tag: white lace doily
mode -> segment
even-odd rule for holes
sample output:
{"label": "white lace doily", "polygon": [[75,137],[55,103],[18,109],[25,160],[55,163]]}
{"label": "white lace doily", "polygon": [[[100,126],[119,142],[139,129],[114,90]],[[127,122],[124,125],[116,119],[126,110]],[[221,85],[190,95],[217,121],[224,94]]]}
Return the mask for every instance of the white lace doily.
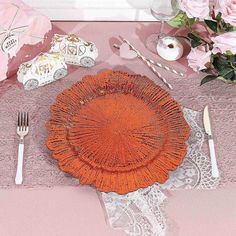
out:
{"label": "white lace doily", "polygon": [[162,190],[181,189],[191,189],[195,188],[202,189],[209,189],[214,188],[219,184],[219,179],[216,179],[211,176],[211,165],[209,157],[202,153],[202,147],[204,140],[204,134],[199,124],[200,122],[200,113],[186,108],[183,109],[186,120],[190,126],[191,130],[190,137],[187,144],[188,145],[187,154],[181,166],[177,170],[170,173],[170,178],[163,185],[155,184],[147,188],[137,190],[137,191],[124,195],[119,195],[115,193],[102,193],[102,198],[107,214],[108,219],[111,226],[116,229],[123,229],[128,235],[135,236],[164,236],[167,228],[167,221],[162,210],[164,201],[167,197]]}

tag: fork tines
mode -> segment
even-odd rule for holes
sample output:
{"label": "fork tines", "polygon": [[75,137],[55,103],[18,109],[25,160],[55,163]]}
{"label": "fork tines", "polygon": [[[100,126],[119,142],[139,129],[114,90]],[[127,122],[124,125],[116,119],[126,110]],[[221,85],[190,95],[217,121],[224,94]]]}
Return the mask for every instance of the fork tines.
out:
{"label": "fork tines", "polygon": [[21,130],[25,130],[29,125],[29,113],[27,112],[18,112],[18,128],[23,129]]}

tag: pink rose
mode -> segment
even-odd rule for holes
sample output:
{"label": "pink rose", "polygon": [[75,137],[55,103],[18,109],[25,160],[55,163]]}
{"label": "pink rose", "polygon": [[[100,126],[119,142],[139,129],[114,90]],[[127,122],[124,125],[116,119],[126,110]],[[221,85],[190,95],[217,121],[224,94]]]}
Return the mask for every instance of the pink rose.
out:
{"label": "pink rose", "polygon": [[229,23],[234,26],[236,26],[236,0],[215,0],[214,4],[215,6],[215,11],[216,15],[220,12],[222,13],[222,17],[225,21],[225,22]]}
{"label": "pink rose", "polygon": [[220,35],[213,38],[211,38],[214,43],[212,52],[215,54],[219,52],[221,53],[225,53],[226,51],[230,51],[234,54],[236,54],[236,32],[229,32]]}
{"label": "pink rose", "polygon": [[211,51],[206,52],[204,47],[202,46],[200,46],[196,48],[192,48],[188,56],[187,57],[188,61],[188,65],[195,71],[198,72],[203,69],[206,69],[206,63],[210,62],[211,52]]}
{"label": "pink rose", "polygon": [[187,16],[190,18],[196,17],[201,18],[205,18],[209,16],[209,0],[178,0],[180,8],[182,11],[186,12]]}

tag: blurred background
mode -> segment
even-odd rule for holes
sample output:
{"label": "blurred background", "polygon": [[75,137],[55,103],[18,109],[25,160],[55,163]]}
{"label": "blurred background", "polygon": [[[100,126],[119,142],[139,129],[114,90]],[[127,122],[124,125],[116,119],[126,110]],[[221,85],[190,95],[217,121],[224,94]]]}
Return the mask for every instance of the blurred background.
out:
{"label": "blurred background", "polygon": [[66,20],[70,21],[74,20],[95,21],[155,21],[155,18],[151,15],[149,10],[152,0],[94,0],[44,0],[25,0],[26,3],[33,7],[38,9],[41,12],[46,15],[52,20]]}

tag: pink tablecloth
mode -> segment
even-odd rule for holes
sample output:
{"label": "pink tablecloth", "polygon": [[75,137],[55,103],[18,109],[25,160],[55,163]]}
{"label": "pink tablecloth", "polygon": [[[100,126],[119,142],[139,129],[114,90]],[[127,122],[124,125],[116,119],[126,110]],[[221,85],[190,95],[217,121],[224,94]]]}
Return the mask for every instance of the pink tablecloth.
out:
{"label": "pink tablecloth", "polygon": [[[216,149],[222,172],[222,180],[221,189],[210,191],[196,190],[186,191],[173,191],[168,199],[167,208],[167,214],[171,221],[176,227],[174,232],[170,230],[169,235],[216,235],[236,235],[236,201],[236,162],[234,158],[236,151],[236,136],[234,132],[236,128],[236,87],[217,82],[209,84],[199,88],[200,76],[193,73],[186,66],[185,56],[178,62],[172,64],[188,72],[186,78],[177,78],[160,70],[167,78],[174,88],[171,94],[184,106],[197,110],[201,110],[205,104],[209,104],[214,117],[213,124],[216,140]],[[2,190],[0,198],[0,235],[8,236],[55,235],[60,236],[69,235],[96,235],[100,236],[111,235],[124,235],[124,233],[112,230],[106,224],[103,211],[95,191],[88,187],[61,187],[50,189],[22,189]],[[84,75],[89,73],[93,74],[104,69],[119,69],[134,73],[144,74],[155,80],[153,73],[138,60],[127,61],[119,57],[116,50],[111,45],[116,41],[116,37],[120,35],[126,38],[147,56],[155,59],[156,55],[149,51],[144,45],[148,36],[158,31],[158,24],[150,23],[107,23],[103,22],[91,23],[59,22],[54,24],[56,32],[75,32],[85,39],[95,42],[99,50],[99,56],[97,65],[93,69],[73,68],[69,76],[64,80],[68,80],[68,87],[76,78],[80,79]],[[0,90],[0,100],[4,91]],[[157,78],[157,83],[164,86]],[[0,153],[0,161],[4,154]]]}

